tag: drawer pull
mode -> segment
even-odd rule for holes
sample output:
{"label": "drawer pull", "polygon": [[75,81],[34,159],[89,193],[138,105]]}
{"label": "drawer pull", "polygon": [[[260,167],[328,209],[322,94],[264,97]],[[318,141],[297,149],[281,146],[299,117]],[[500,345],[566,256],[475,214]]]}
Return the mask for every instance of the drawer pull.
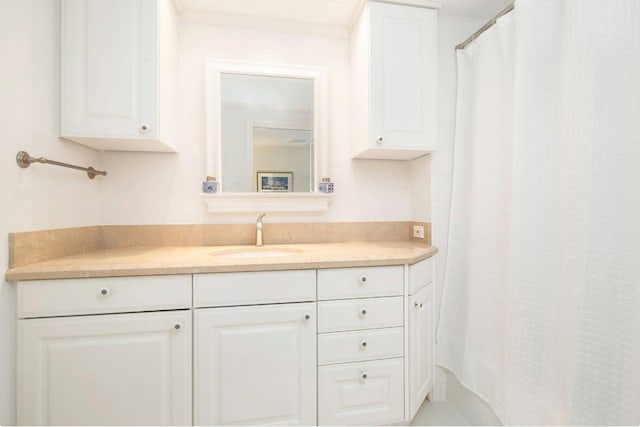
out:
{"label": "drawer pull", "polygon": [[110,292],[110,288],[106,287],[107,288],[103,288],[100,290],[100,294],[103,296],[107,296]]}
{"label": "drawer pull", "polygon": [[423,303],[416,303],[418,302],[414,303],[415,308],[418,308],[419,309],[423,307]]}
{"label": "drawer pull", "polygon": [[174,325],[174,329],[176,330],[180,330],[182,327],[183,326],[179,323],[177,323]]}
{"label": "drawer pull", "polygon": [[366,276],[362,276],[359,278],[359,282],[362,284],[365,284],[367,282],[367,278]]}
{"label": "drawer pull", "polygon": [[304,318],[305,320],[309,320],[310,318],[310,314],[305,314]]}
{"label": "drawer pull", "polygon": [[364,316],[368,313],[367,312],[366,308],[362,308],[360,311],[360,313],[363,317]]}
{"label": "drawer pull", "polygon": [[365,340],[361,340],[360,344],[361,348],[366,348],[367,346],[367,342]]}
{"label": "drawer pull", "polygon": [[360,375],[362,379],[362,380],[366,380],[368,377],[368,373],[367,375],[366,371],[362,371]]}

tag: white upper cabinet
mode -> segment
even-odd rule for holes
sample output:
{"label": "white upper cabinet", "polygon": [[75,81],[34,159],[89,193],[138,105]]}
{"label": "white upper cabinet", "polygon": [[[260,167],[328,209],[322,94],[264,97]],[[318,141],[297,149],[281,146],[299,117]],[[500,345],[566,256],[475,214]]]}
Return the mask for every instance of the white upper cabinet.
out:
{"label": "white upper cabinet", "polygon": [[177,120],[177,82],[178,56],[177,17],[171,0],[62,0],[61,137],[101,150],[175,152]]}
{"label": "white upper cabinet", "polygon": [[432,9],[368,1],[351,33],[352,137],[352,154],[354,158],[373,159],[412,159],[436,150],[438,117],[437,112],[437,11]]}

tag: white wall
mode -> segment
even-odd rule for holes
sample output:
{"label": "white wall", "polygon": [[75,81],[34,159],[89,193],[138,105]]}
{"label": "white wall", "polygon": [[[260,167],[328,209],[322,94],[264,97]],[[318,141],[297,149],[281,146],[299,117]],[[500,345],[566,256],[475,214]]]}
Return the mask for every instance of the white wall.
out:
{"label": "white wall", "polygon": [[[156,154],[104,153],[103,164],[110,174],[103,186],[101,209],[101,224],[157,223],[247,222],[255,219],[254,215],[227,217],[217,217],[205,212],[205,206],[199,194],[205,171],[204,147],[205,139],[204,58],[214,58],[326,67],[328,71],[329,111],[329,172],[337,190],[326,215],[286,217],[287,221],[400,221],[412,219],[412,176],[409,162],[351,160],[349,152],[348,40],[229,28],[191,23],[181,23],[180,56],[180,137],[178,154]],[[271,214],[268,221],[278,217]]]}
{"label": "white wall", "polygon": [[432,218],[431,205],[431,196],[432,192],[431,183],[431,171],[432,155],[428,155],[413,160],[409,162],[409,167],[411,178],[411,202],[412,211],[411,220],[419,222],[431,222]]}
{"label": "white wall", "polygon": [[[24,170],[15,165],[16,152],[24,150],[37,157],[47,157],[65,162],[100,168],[99,155],[96,151],[57,138],[59,131],[59,1],[43,0],[3,1],[0,18],[0,127],[3,131],[0,145],[0,198],[2,205],[0,212],[0,270],[3,276],[8,267],[8,248],[7,233],[12,232],[97,224],[98,220],[98,197],[102,179],[89,180],[82,172],[37,163]],[[15,425],[15,348],[15,290],[13,284],[2,281],[0,287],[0,425]]]}
{"label": "white wall", "polygon": [[[448,15],[440,15],[439,22],[439,150],[431,156],[431,166],[432,202],[431,209],[432,231],[432,243],[439,248],[439,255],[435,258],[436,265],[435,295],[437,319],[439,319],[440,300],[442,292],[444,267],[446,258],[449,218],[449,210],[451,198],[451,184],[453,165],[453,151],[455,132],[455,121],[457,73],[455,46],[464,40],[485,24],[487,20]],[[436,373],[436,395],[444,394],[446,379],[443,370],[438,369]],[[440,388],[444,393],[439,393]]]}
{"label": "white wall", "polygon": [[[302,217],[296,219],[338,221],[433,220],[434,243],[445,251],[452,152],[455,91],[455,64],[453,46],[484,23],[480,20],[449,16],[440,16],[440,152],[411,162],[351,160],[349,155],[348,62],[348,41],[342,40],[225,28],[182,23],[180,98],[180,152],[176,154],[130,153],[100,153],[57,138],[59,125],[59,0],[21,0],[5,3],[0,17],[1,93],[0,116],[4,136],[0,151],[4,164],[0,171],[0,197],[3,202],[0,225],[0,270],[7,271],[7,232],[99,224],[187,223],[245,221],[249,218],[220,219],[206,214],[199,194],[204,172],[204,57],[298,64],[327,67],[329,76],[330,132],[330,173],[336,185],[336,193],[328,214],[316,218]],[[15,293],[11,284],[3,282],[0,288],[0,425],[15,424]],[[15,153],[24,149],[34,155],[106,169],[109,177],[90,180],[80,172],[37,164],[23,171],[14,164]],[[429,168],[433,170],[434,184],[432,204],[429,197]],[[442,268],[439,264],[437,282],[440,292]]]}

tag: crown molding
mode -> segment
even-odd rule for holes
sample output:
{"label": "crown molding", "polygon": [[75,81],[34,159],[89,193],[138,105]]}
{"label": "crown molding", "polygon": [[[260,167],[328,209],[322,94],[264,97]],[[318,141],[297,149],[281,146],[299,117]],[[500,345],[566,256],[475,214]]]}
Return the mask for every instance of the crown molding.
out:
{"label": "crown molding", "polygon": [[430,0],[369,0],[381,3],[385,3],[403,5],[418,7],[436,9],[440,9],[442,6],[442,1]]}
{"label": "crown molding", "polygon": [[173,4],[176,11],[178,15],[182,15],[184,12],[184,7],[183,0],[173,0]]}
{"label": "crown molding", "polygon": [[[252,15],[221,12],[214,12],[206,10],[196,9],[182,9],[179,19],[183,22],[205,25],[209,25],[269,32],[290,33],[336,39],[347,40],[349,37],[349,27],[344,25],[315,23],[295,20],[256,16]],[[181,0],[174,0],[174,2],[181,2]]]}
{"label": "crown molding", "polygon": [[393,4],[426,8],[436,9],[440,9],[442,6],[442,2],[433,0],[360,0],[356,6],[354,10],[353,15],[350,22],[349,31],[353,29],[360,15],[366,4],[372,2]]}

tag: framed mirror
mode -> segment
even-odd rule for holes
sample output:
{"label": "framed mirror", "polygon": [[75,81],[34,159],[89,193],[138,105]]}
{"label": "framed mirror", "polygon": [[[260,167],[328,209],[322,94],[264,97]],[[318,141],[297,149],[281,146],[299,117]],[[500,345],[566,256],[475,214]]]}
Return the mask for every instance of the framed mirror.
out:
{"label": "framed mirror", "polygon": [[327,176],[327,114],[326,69],[317,67],[281,65],[207,59],[205,66],[206,100],[206,174],[217,178],[220,183],[222,193],[241,195],[245,197],[297,197],[315,194],[320,177]]}

